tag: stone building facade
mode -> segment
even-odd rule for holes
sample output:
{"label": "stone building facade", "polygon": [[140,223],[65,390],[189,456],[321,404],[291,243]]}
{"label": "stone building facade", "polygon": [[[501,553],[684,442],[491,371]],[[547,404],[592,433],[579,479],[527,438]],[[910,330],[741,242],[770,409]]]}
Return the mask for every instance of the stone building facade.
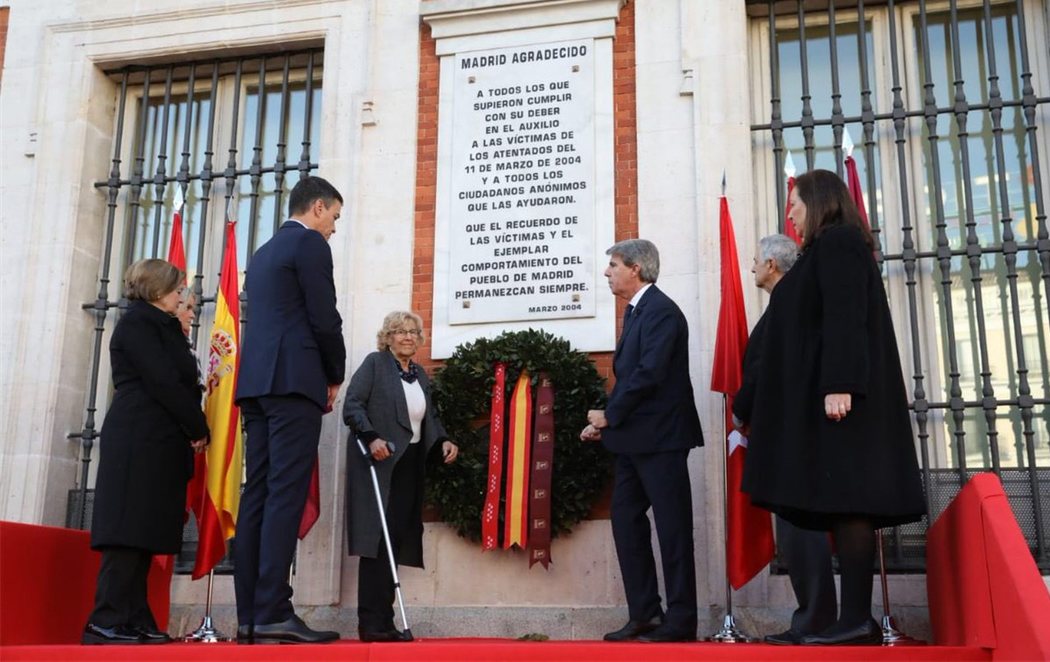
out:
{"label": "stone building facade", "polygon": [[[302,92],[305,77],[313,76],[316,106],[288,111],[306,122],[312,171],[332,181],[346,197],[343,219],[331,243],[351,372],[373,348],[377,322],[392,308],[413,308],[422,314],[433,339],[421,359],[433,369],[448,352],[430,354],[456,332],[434,324],[442,191],[443,73],[457,53],[523,44],[585,40],[597,50],[596,71],[609,93],[595,102],[603,119],[601,174],[612,182],[595,223],[607,238],[648,237],[662,250],[661,287],[679,303],[690,323],[690,372],[709,445],[690,454],[702,633],[720,624],[725,591],[722,508],[722,397],[709,391],[719,292],[718,208],[723,185],[733,213],[749,320],[756,320],[765,303],[746,272],[759,237],[776,231],[783,223],[783,144],[757,126],[770,123],[771,54],[784,56],[770,46],[768,8],[774,8],[777,34],[798,31],[791,3],[691,0],[204,0],[136,2],[125,8],[85,0],[10,1],[0,92],[3,315],[0,376],[3,392],[0,486],[0,518],[60,526],[67,521],[68,493],[81,482],[85,445],[68,437],[85,429],[86,408],[94,401],[100,426],[109,393],[103,350],[94,383],[92,359],[116,316],[110,310],[99,334],[89,305],[99,299],[100,278],[109,280],[109,298],[129,257],[148,254],[140,233],[157,231],[145,218],[163,203],[131,210],[129,186],[106,187],[119,156],[118,179],[129,180],[135,161],[136,130],[158,132],[159,115],[140,112],[143,78],[119,73],[132,64],[162,68],[273,55],[279,65],[263,74]],[[548,634],[556,638],[592,638],[621,623],[626,610],[608,519],[592,519],[553,545],[551,570],[529,569],[521,554],[483,552],[437,521],[425,525],[426,571],[406,570],[402,579],[417,636]],[[330,415],[321,436],[322,515],[300,548],[293,581],[296,602],[315,625],[353,632],[357,562],[344,555],[345,426]],[[216,111],[215,170],[221,172],[233,143],[235,170],[249,171],[253,137],[247,127],[269,122],[259,103],[257,72],[224,69],[214,88],[203,73],[193,90],[209,98],[193,112]],[[877,207],[887,254],[902,253],[899,217],[907,206],[916,218],[928,212],[920,142],[910,141],[907,176],[897,174],[892,128],[881,128],[867,142],[878,154]],[[1004,48],[1030,49],[1029,75],[1035,89],[1030,134],[1020,119],[1020,142],[1050,164],[1047,139],[1050,62],[1046,50],[1050,5],[1044,0],[1021,0],[992,7],[1027,28],[1027,47],[1014,35]],[[1033,445],[1037,466],[1048,467],[1046,412],[1046,273],[1033,277],[1034,294],[1021,305],[1032,380]],[[752,633],[778,631],[794,604],[787,576],[762,573],[733,598],[739,622]],[[870,2],[867,10],[876,112],[890,112],[892,102],[889,60],[891,51],[889,15],[914,22],[917,3]],[[889,577],[895,614],[914,635],[928,632],[924,575],[914,572]],[[174,633],[197,625],[205,595],[205,583],[174,578]],[[941,335],[925,329],[918,337],[930,390],[948,389],[949,361]],[[216,288],[221,223],[200,231],[200,253],[189,256],[206,294]],[[903,348],[912,347],[903,263],[890,263],[886,270]],[[1041,177],[1023,187],[1031,206],[1025,240],[1045,242],[1046,165]],[[952,468],[950,415],[945,413],[930,434],[935,467]],[[221,218],[231,197],[228,180],[216,176],[210,202],[196,198],[196,210]],[[216,578],[215,615],[225,629],[233,628],[231,577]],[[606,338],[615,338],[616,313],[609,294],[599,290],[596,318]],[[831,136],[803,137],[816,165],[834,168]],[[918,307],[918,319],[934,327],[945,324],[933,286]],[[242,172],[234,202],[241,217],[276,203],[249,199]],[[824,26],[857,21],[855,4],[839,3],[839,19],[816,7]],[[163,78],[151,79],[151,100],[166,93],[187,98],[187,80],[174,80],[168,93]],[[603,375],[611,374],[611,346],[587,348]],[[856,144],[864,144],[864,121],[845,119]],[[299,160],[300,136],[287,137],[289,164]],[[580,343],[570,322],[550,325]],[[155,159],[146,165],[145,190],[152,186]],[[973,331],[973,346],[999,346]],[[907,93],[921,99],[922,87],[911,79]],[[163,179],[176,177],[175,150]],[[795,163],[807,161],[805,147],[795,147]],[[899,196],[902,180],[910,184],[913,197]],[[906,59],[907,72],[918,72],[922,64]],[[975,385],[982,367],[969,366]],[[976,13],[981,3],[959,3]]]}

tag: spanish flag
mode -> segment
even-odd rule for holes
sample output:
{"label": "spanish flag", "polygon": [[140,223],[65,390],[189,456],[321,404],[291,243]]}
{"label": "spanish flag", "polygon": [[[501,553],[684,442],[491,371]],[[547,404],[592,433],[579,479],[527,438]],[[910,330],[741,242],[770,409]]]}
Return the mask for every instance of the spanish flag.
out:
{"label": "spanish flag", "polygon": [[220,285],[216,300],[215,318],[210,339],[207,375],[205,413],[211,436],[205,459],[205,487],[194,509],[198,516],[199,542],[192,577],[197,579],[209,573],[226,553],[226,540],[234,536],[238,511],[243,461],[243,444],[239,410],[234,401],[239,359],[239,316],[238,273],[235,222],[227,222],[225,248],[220,275]]}

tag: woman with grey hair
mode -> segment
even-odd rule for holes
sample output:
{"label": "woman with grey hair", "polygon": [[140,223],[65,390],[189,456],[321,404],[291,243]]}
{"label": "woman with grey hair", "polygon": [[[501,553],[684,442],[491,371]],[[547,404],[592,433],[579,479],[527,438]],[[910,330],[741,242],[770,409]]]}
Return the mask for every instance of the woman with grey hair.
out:
{"label": "woman with grey hair", "polygon": [[348,490],[347,523],[350,555],[360,556],[358,580],[358,624],[360,640],[370,642],[395,642],[409,640],[394,625],[393,603],[395,595],[392,573],[383,551],[382,531],[367,461],[358,451],[355,436],[365,444],[375,464],[396,563],[422,568],[422,513],[424,460],[433,447],[440,445],[444,462],[452,463],[458,455],[458,447],[450,440],[436,414],[428,377],[424,369],[412,360],[424,339],[422,319],[412,312],[396,311],[387,315],[377,335],[377,351],[368,355],[351,378],[343,410],[343,419],[352,430],[347,465]]}

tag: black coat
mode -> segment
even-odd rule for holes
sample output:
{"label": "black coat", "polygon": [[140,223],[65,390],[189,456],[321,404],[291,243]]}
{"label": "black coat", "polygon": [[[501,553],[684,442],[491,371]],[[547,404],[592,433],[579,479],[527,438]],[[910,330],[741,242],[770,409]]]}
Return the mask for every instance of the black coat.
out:
{"label": "black coat", "polygon": [[732,413],[736,418],[745,423],[750,422],[754,403],[755,392],[761,373],[761,356],[766,328],[766,316],[762,315],[754,326],[749,337],[742,363],[742,380],[740,388],[732,399]]}
{"label": "black coat", "polygon": [[101,444],[92,523],[91,547],[126,546],[163,554],[178,553],[181,543],[187,483],[193,472],[193,456],[190,442],[209,435],[202,408],[197,366],[177,319],[147,302],[133,301],[117,323],[110,344],[110,350],[115,394],[101,430]]}
{"label": "black coat", "polygon": [[[827,528],[833,514],[869,515],[879,527],[918,520],[926,512],[899,355],[881,275],[859,229],[835,225],[816,238],[774,290],[765,317],[766,328],[761,348],[761,373],[755,389],[750,441],[742,485],[753,501],[806,528]],[[824,396],[830,393],[851,393],[853,410],[839,423],[825,417]]]}

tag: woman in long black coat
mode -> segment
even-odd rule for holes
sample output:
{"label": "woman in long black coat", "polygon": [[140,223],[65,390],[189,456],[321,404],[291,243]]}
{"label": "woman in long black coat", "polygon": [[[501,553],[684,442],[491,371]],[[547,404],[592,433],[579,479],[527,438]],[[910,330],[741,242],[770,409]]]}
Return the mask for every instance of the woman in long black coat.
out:
{"label": "woman in long black coat", "polygon": [[423,340],[422,321],[419,316],[405,310],[387,314],[377,335],[378,350],[368,355],[350,379],[342,416],[351,430],[347,467],[348,494],[347,521],[350,555],[360,555],[358,579],[358,628],[361,641],[380,642],[406,641],[404,634],[395,628],[393,606],[395,593],[368,463],[359,450],[355,437],[366,445],[375,465],[396,564],[423,568],[422,539],[422,515],[424,460],[434,447],[440,446],[444,463],[454,462],[459,449],[449,438],[436,414],[426,371],[412,360]]}
{"label": "woman in long black coat", "polygon": [[101,453],[96,484],[90,546],[102,553],[94,607],[82,639],[84,643],[164,643],[171,639],[159,630],[146,601],[147,578],[153,554],[177,554],[181,544],[186,487],[193,470],[193,453],[207,444],[208,430],[202,408],[196,360],[192,356],[176,314],[184,277],[181,271],[164,260],[149,259],[133,263],[125,274],[125,295],[131,302],[116,326],[109,344],[115,394],[101,430]]}
{"label": "woman in long black coat", "polygon": [[815,170],[798,177],[792,196],[790,217],[803,240],[801,257],[776,287],[765,315],[768,329],[763,344],[763,371],[756,390],[743,488],[755,503],[804,528],[832,531],[842,572],[839,620],[827,631],[802,638],[805,644],[878,643],[882,632],[871,616],[875,529],[920,520],[925,508],[899,355],[883,283],[873,255],[875,243],[840,177],[826,170]]}

